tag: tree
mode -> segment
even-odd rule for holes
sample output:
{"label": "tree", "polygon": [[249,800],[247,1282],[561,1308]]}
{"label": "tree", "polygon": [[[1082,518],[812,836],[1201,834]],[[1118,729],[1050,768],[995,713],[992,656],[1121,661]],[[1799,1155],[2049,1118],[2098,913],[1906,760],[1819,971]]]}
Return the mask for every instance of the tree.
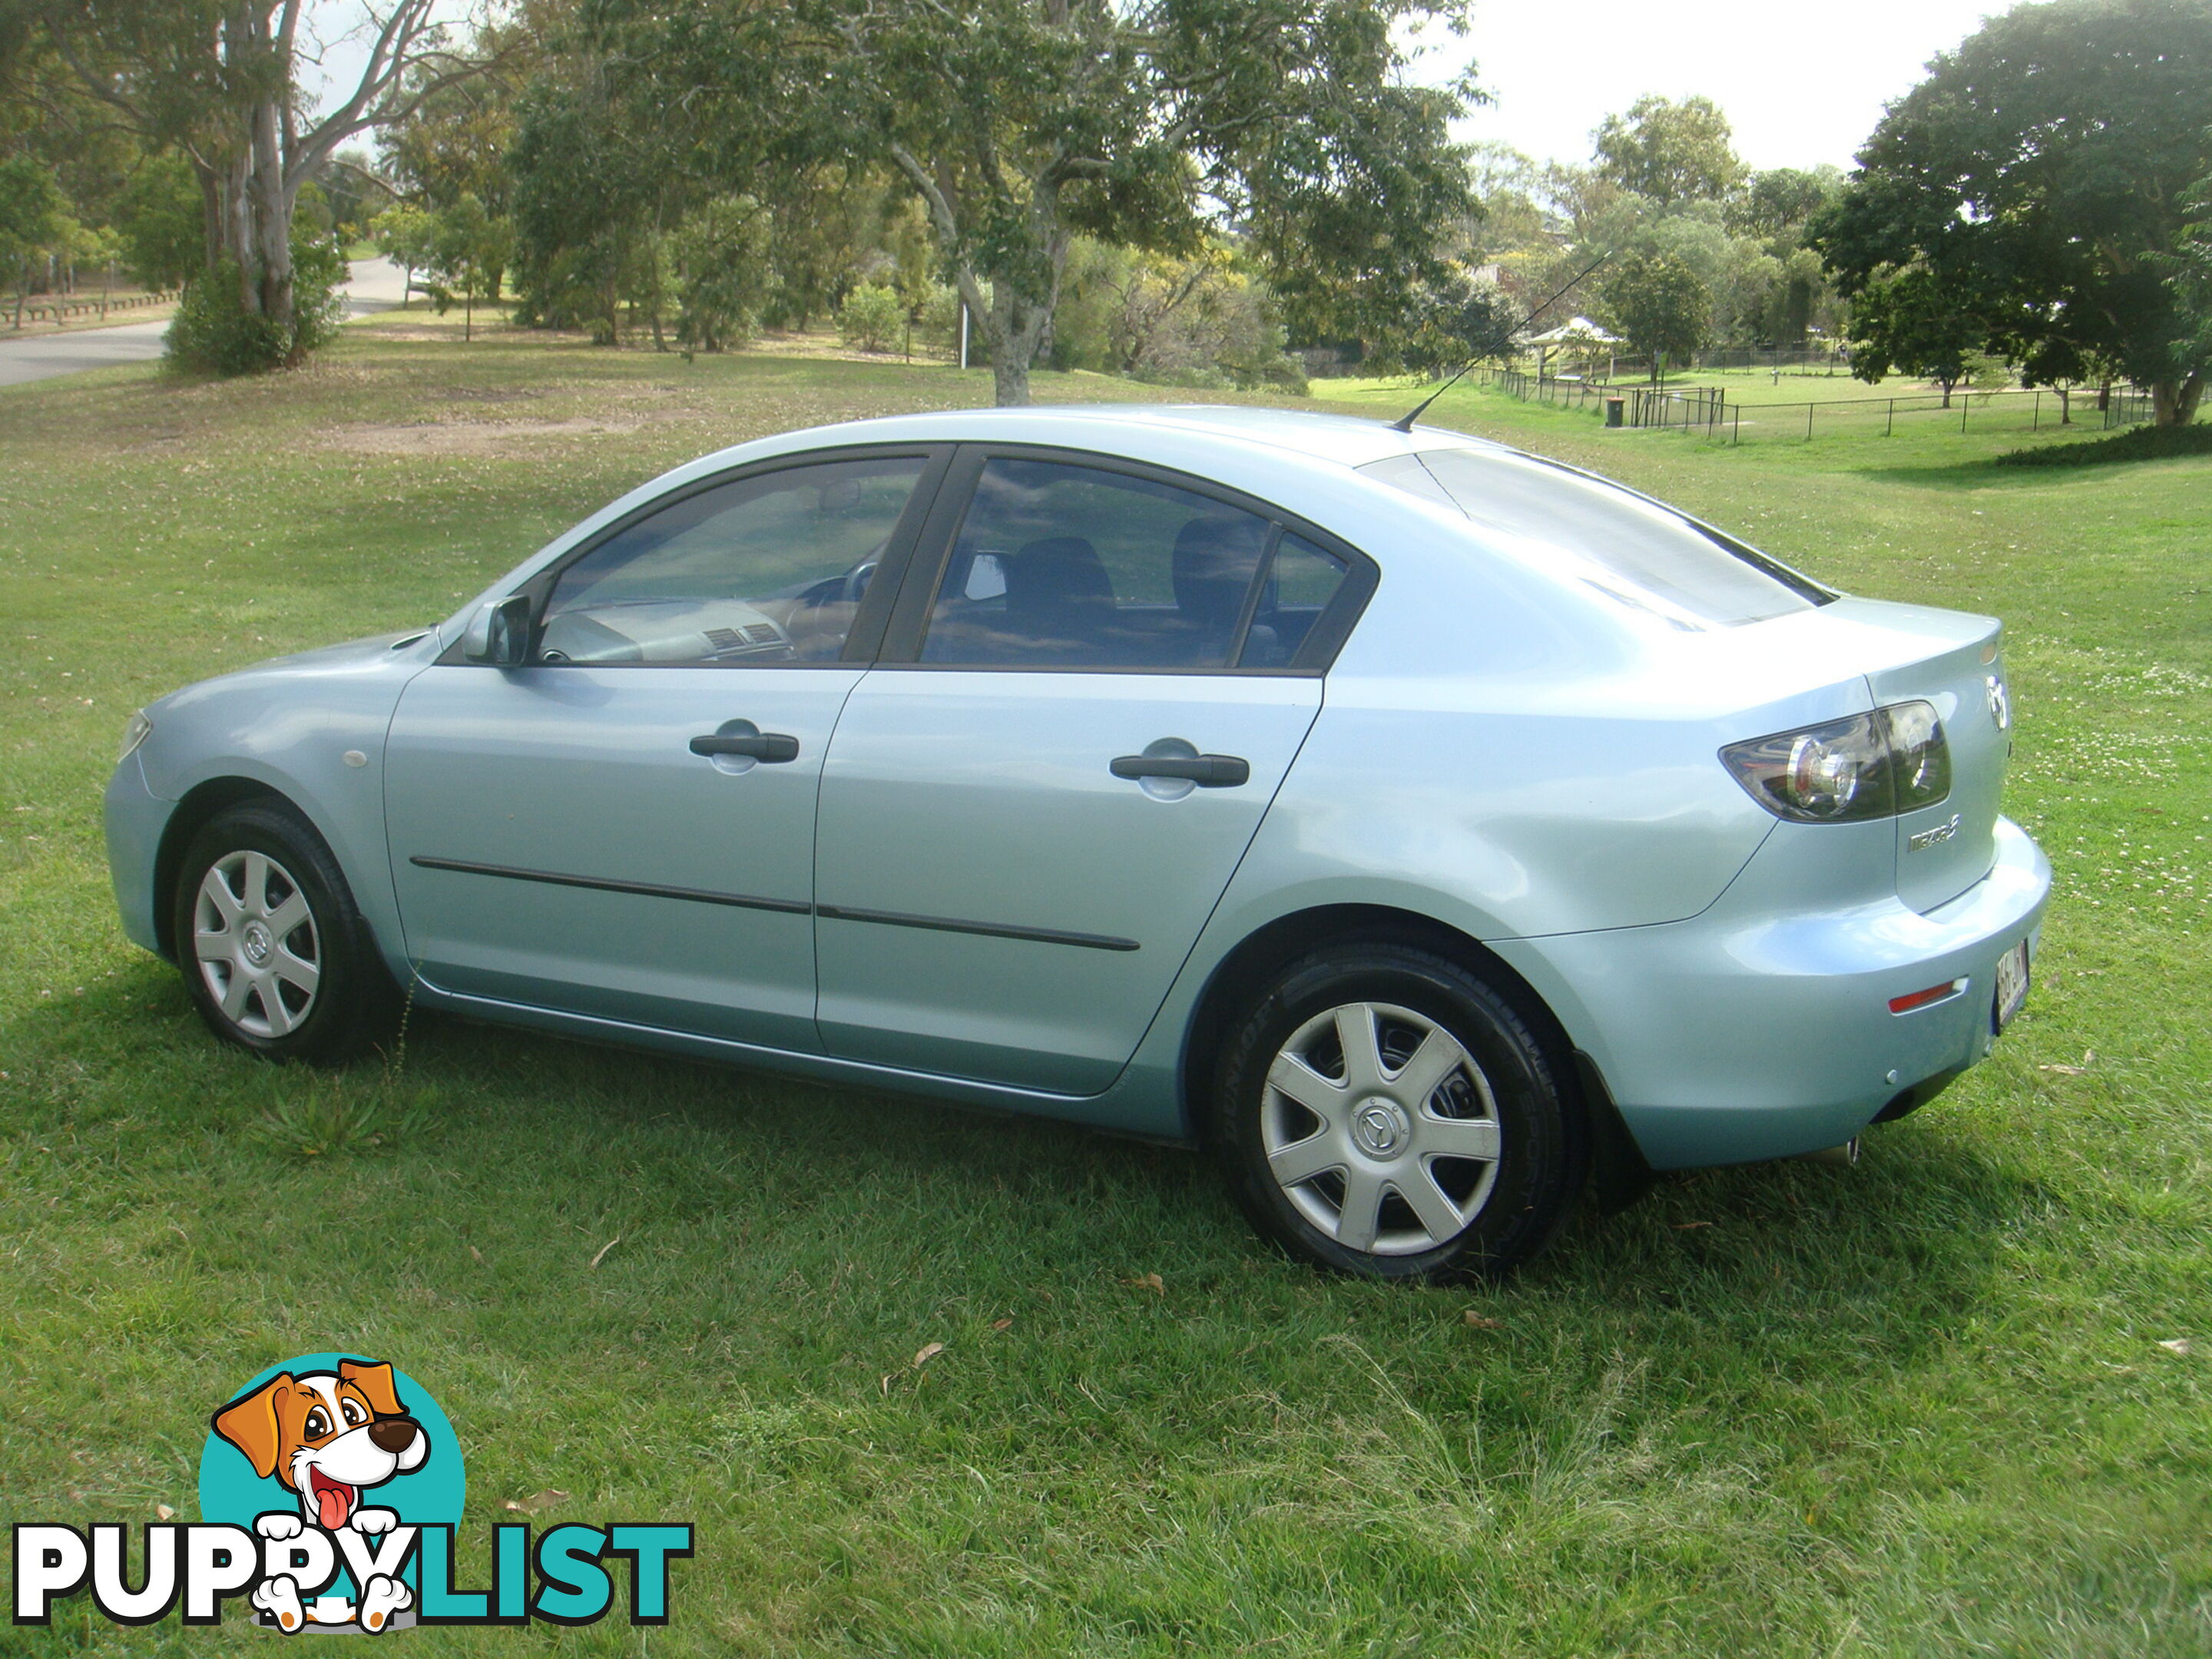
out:
{"label": "tree", "polygon": [[21,328],[31,261],[44,255],[68,235],[70,223],[66,201],[50,169],[29,157],[18,155],[0,161],[0,260],[13,270],[16,289],[14,327]]}
{"label": "tree", "polygon": [[614,95],[602,75],[585,71],[538,81],[524,97],[518,113],[516,141],[508,156],[521,318],[558,325],[583,324],[599,343],[619,344],[624,304],[641,300],[657,304],[661,289],[660,227],[681,216],[675,197],[685,181],[662,130]]}
{"label": "tree", "polygon": [[1929,77],[1891,109],[1863,149],[1842,199],[1815,219],[1812,237],[1842,290],[1855,301],[1854,333],[1878,354],[1889,352],[1891,318],[1916,331],[1929,311],[1972,316],[1976,344],[2019,366],[2030,384],[2080,380],[2103,360],[2149,386],[2160,425],[2193,419],[2212,361],[2212,343],[2187,327],[2179,264],[2191,185],[2212,167],[2212,8],[2197,0],[2057,0],[2014,8],[1934,61]]}
{"label": "tree", "polygon": [[1663,207],[1690,199],[1723,200],[1734,195],[1745,183],[1748,170],[1732,149],[1732,129],[1720,108],[1706,97],[1692,96],[1679,101],[1649,94],[1632,104],[1626,115],[1608,115],[1593,135],[1599,175]]}
{"label": "tree", "polygon": [[473,305],[479,298],[497,299],[501,275],[512,254],[513,228],[506,219],[489,213],[472,192],[464,192],[454,202],[429,215],[427,267],[439,284],[432,296],[441,315],[451,303],[453,289],[459,288],[465,308],[465,343],[471,339]]}
{"label": "tree", "polygon": [[204,231],[199,189],[188,164],[181,157],[168,155],[150,159],[124,187],[117,204],[118,227],[122,239],[124,260],[138,279],[152,289],[179,289],[204,261]]}
{"label": "tree", "polygon": [[1814,169],[1778,168],[1752,173],[1747,187],[1730,204],[1729,220],[1733,228],[1748,234],[1795,244],[1814,216],[1839,194],[1844,182],[1840,169],[1825,164]]}
{"label": "tree", "polygon": [[1957,384],[1966,379],[1970,362],[1990,328],[1963,287],[1923,266],[1889,274],[1861,288],[1853,301],[1851,368],[1855,377],[1874,384],[1894,370],[1932,381],[1941,388],[1945,409]]}
{"label": "tree", "polygon": [[1463,273],[1454,273],[1449,279],[1425,290],[1395,349],[1389,354],[1407,370],[1437,377],[1453,373],[1468,362],[1498,356],[1506,349],[1519,329],[1526,308],[1517,305],[1500,288]]}
{"label": "tree", "polygon": [[437,222],[428,210],[400,202],[374,217],[368,226],[370,236],[380,254],[403,268],[403,307],[414,287],[414,273],[428,270],[436,258]]}
{"label": "tree", "polygon": [[769,216],[761,204],[750,197],[724,197],[706,202],[686,215],[672,236],[671,249],[679,303],[678,338],[687,351],[717,352],[742,343],[757,330],[769,288]]}
{"label": "tree", "polygon": [[301,192],[348,138],[399,119],[438,86],[476,72],[479,65],[447,52],[439,0],[365,0],[358,76],[320,118],[304,118],[310,101],[299,83],[307,0],[27,0],[48,42],[88,89],[147,141],[184,155],[194,170],[203,196],[204,281],[223,273],[240,313],[268,325],[239,331],[237,338],[266,340],[277,362],[295,361],[314,329],[303,329],[295,303],[293,218]]}
{"label": "tree", "polygon": [[1608,320],[1640,351],[1650,356],[1651,379],[1657,380],[1667,357],[1686,357],[1705,343],[1710,335],[1712,296],[1705,282],[1689,264],[1671,253],[1632,255],[1604,273],[1601,290]]}
{"label": "tree", "polygon": [[647,102],[721,145],[730,187],[755,188],[763,155],[889,167],[923,201],[954,281],[981,328],[1002,405],[1028,402],[1030,369],[1047,337],[1078,234],[1172,254],[1194,252],[1213,217],[1235,221],[1296,325],[1310,329],[1366,327],[1391,314],[1439,264],[1438,237],[1470,206],[1467,179],[1446,127],[1469,93],[1407,85],[1402,27],[1434,15],[1464,23],[1459,0],[601,0],[601,42],[611,63],[655,86]]}

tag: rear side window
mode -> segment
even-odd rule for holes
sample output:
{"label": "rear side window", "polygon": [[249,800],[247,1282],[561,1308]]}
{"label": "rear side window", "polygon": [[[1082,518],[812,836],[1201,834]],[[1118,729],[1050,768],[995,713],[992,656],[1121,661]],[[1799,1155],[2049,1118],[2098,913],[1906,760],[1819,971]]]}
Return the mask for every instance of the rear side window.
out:
{"label": "rear side window", "polygon": [[1060,461],[995,457],[985,465],[934,600],[920,655],[923,662],[948,665],[1175,670],[1287,667],[1350,568],[1343,559],[1280,529],[1273,520],[1158,480]]}
{"label": "rear side window", "polygon": [[1278,542],[1255,605],[1237,665],[1246,667],[1277,667],[1288,665],[1346,580],[1350,567],[1345,560],[1294,533],[1285,532]]}
{"label": "rear side window", "polygon": [[1568,469],[1509,453],[1437,448],[1374,463],[1359,470],[1377,481],[1452,507],[1484,528],[1561,550],[1574,563],[1562,574],[1582,581],[1616,601],[1689,629],[1747,623],[1811,608],[1834,597],[1829,591],[1755,551],[1643,497]]}

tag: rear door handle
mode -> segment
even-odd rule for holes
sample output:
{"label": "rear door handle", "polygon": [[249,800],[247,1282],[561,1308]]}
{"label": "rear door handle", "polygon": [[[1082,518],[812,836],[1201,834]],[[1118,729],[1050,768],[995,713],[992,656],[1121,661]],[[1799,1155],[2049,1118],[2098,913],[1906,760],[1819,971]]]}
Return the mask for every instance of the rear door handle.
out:
{"label": "rear door handle", "polygon": [[693,737],[688,744],[691,753],[703,757],[734,757],[750,758],[767,764],[793,762],[800,753],[797,738],[787,734],[768,732],[704,735]]}
{"label": "rear door handle", "polygon": [[1218,754],[1203,754],[1191,757],[1131,755],[1116,757],[1109,763],[1112,775],[1127,781],[1155,778],[1188,781],[1203,788],[1242,787],[1250,780],[1250,766],[1243,757]]}

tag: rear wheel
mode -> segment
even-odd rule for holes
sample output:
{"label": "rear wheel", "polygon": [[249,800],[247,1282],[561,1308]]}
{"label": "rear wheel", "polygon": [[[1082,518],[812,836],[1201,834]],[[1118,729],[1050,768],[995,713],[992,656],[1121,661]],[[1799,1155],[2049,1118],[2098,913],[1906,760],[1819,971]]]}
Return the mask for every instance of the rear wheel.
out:
{"label": "rear wheel", "polygon": [[336,1062],[373,1047],[397,1024],[398,994],[337,862],[319,835],[291,807],[271,798],[228,807],[196,835],[183,861],[175,893],[174,932],[180,967],[196,1006],[218,1037],[272,1059]]}
{"label": "rear wheel", "polygon": [[1248,1009],[1225,1046],[1216,1084],[1212,1141],[1238,1199],[1258,1227],[1295,1255],[1330,1268],[1378,1278],[1441,1279],[1473,1274],[1503,1276],[1551,1240],[1578,1193],[1587,1163],[1586,1138],[1534,1031],[1507,1000],[1453,961],[1407,945],[1368,941],[1319,952],[1286,968]]}

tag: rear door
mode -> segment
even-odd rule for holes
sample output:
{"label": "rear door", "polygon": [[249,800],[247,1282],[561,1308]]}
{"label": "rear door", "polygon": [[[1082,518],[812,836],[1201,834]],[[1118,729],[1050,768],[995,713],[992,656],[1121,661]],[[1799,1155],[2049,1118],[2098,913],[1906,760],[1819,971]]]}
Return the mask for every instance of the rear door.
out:
{"label": "rear door", "polygon": [[816,860],[819,1022],[830,1053],[902,1067],[1074,1095],[1103,1091],[1131,1056],[1250,840],[1322,704],[1322,672],[1372,586],[1372,568],[1357,554],[1251,501],[1116,461],[1050,452],[964,451],[913,566],[884,656],[848,699],[823,774]]}

